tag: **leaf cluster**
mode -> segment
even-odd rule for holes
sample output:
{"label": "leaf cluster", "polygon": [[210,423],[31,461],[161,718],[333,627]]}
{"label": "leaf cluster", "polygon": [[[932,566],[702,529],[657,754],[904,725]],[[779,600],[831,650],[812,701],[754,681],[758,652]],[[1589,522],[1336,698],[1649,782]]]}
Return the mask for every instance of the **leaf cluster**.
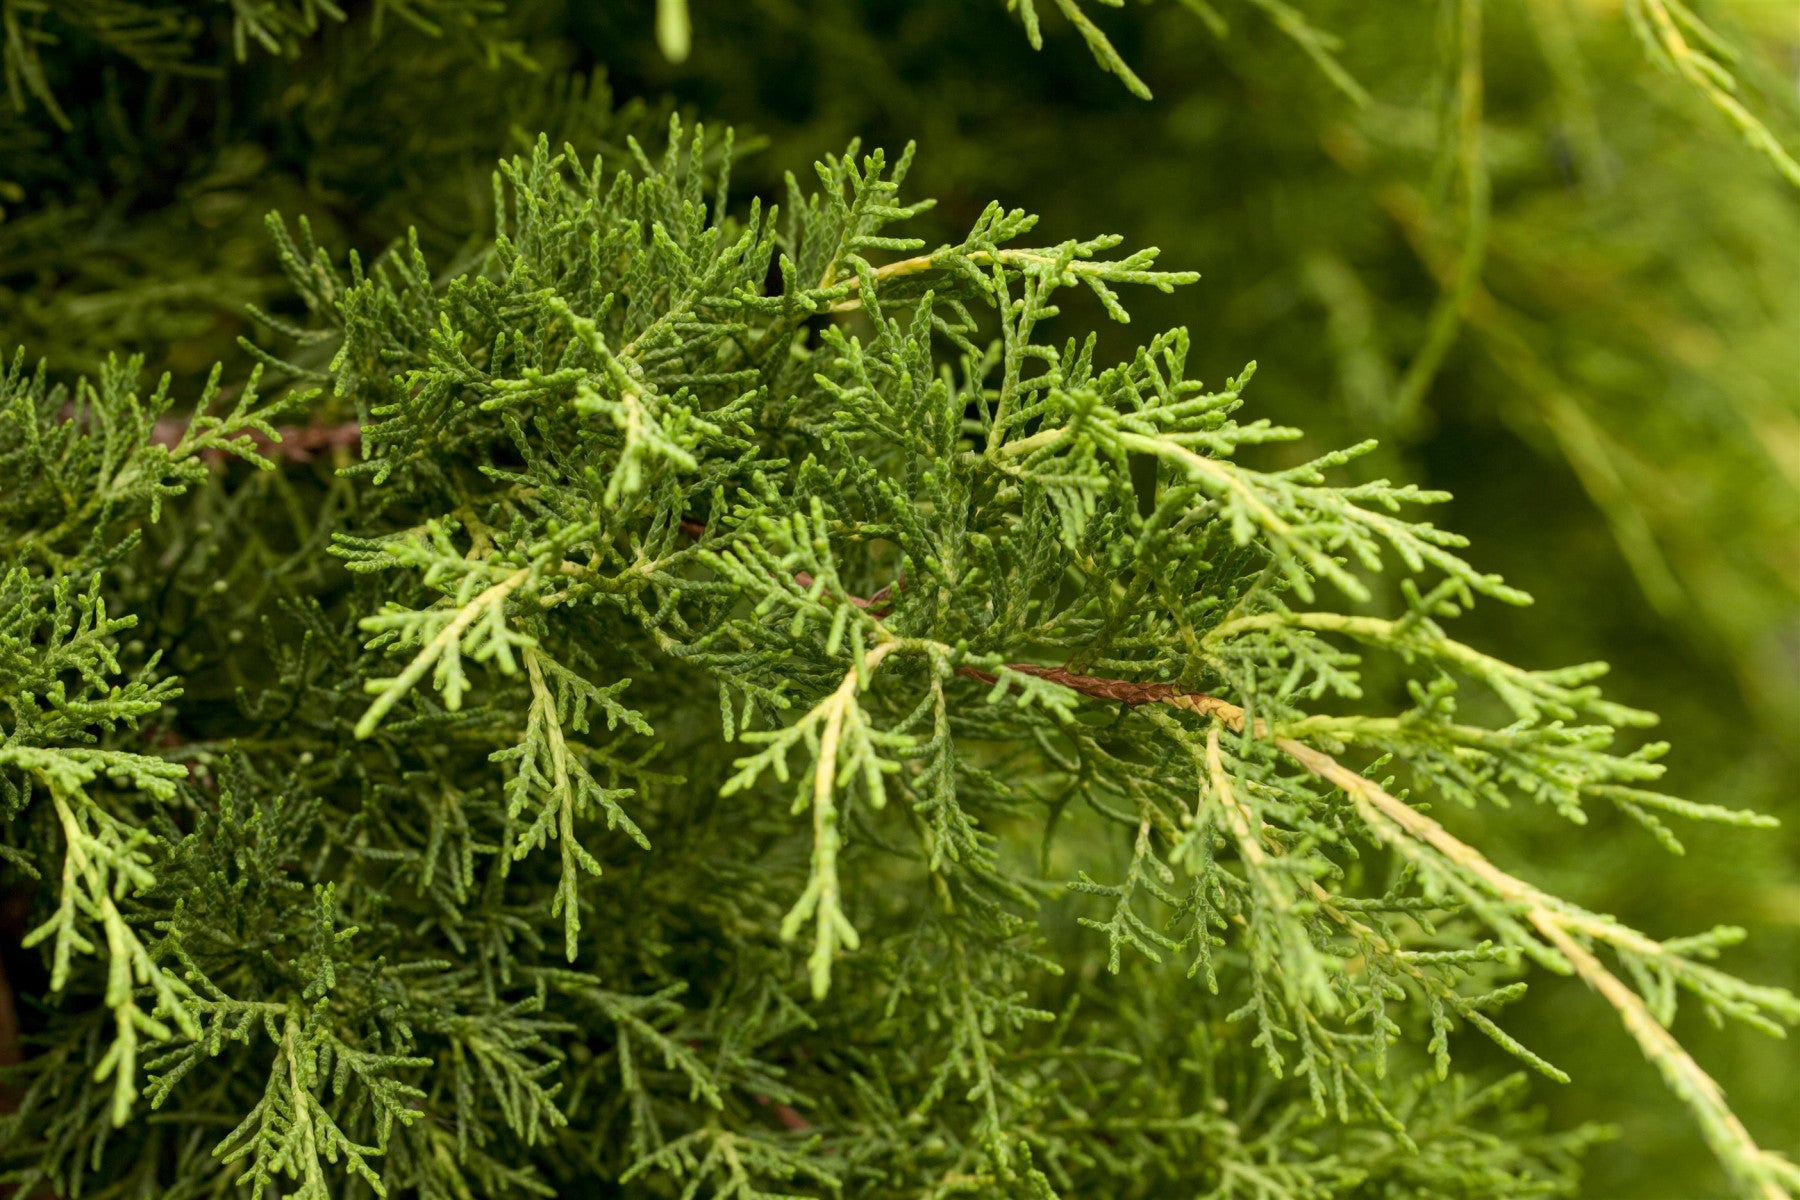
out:
{"label": "leaf cluster", "polygon": [[[1537,1134],[1514,1111],[1514,1088],[1451,1076],[1470,1030],[1546,1076],[1562,1073],[1504,1027],[1524,962],[1580,976],[1619,1012],[1747,1196],[1791,1195],[1794,1168],[1758,1147],[1667,1028],[1679,999],[1774,1032],[1800,1004],[1710,964],[1734,930],[1660,941],[1508,874],[1424,809],[1534,801],[1575,822],[1613,804],[1670,839],[1666,818],[1763,822],[1654,791],[1660,748],[1616,745],[1644,716],[1601,697],[1596,666],[1522,670],[1453,638],[1446,626],[1477,598],[1524,600],[1413,511],[1441,494],[1331,478],[1360,448],[1281,466],[1264,448],[1293,432],[1241,416],[1250,370],[1213,389],[1188,376],[1189,335],[1172,329],[1107,362],[1092,337],[1050,337],[1074,295],[1127,322],[1126,294],[1192,282],[1108,237],[1039,243],[1032,215],[993,206],[935,249],[905,231],[928,207],[903,192],[913,153],[831,156],[775,204],[731,200],[730,142],[675,123],[660,154],[630,140],[620,163],[539,144],[495,173],[492,240],[443,267],[413,238],[371,262],[333,260],[306,224],[270,226],[306,319],[267,318],[291,350],[262,356],[290,382],[274,407],[211,383],[176,429],[166,387],[141,400],[125,367],[64,393],[17,366],[5,378],[5,456],[23,480],[4,507],[7,862],[30,875],[49,974],[18,1110],[0,1119],[10,1181],[28,1187],[329,1195],[563,1193],[606,1179],[656,1195],[926,1195],[1499,1196],[1567,1192],[1586,1132]],[[316,427],[356,424],[329,459],[286,457],[278,412],[305,405]],[[1410,708],[1364,694],[1364,655],[1410,679]],[[1397,613],[1371,612],[1379,579],[1402,579]]]}

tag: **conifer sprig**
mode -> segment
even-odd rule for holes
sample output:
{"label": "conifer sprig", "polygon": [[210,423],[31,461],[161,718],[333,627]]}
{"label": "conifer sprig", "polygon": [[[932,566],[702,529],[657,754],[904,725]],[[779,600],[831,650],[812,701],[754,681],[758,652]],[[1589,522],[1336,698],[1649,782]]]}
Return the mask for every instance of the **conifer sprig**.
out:
{"label": "conifer sprig", "polygon": [[279,437],[269,422],[291,399],[259,404],[254,373],[220,416],[220,373],[215,370],[179,434],[164,439],[159,428],[173,402],[167,377],[146,400],[134,386],[142,363],[114,361],[99,381],[70,390],[49,384],[44,366],[27,376],[22,351],[0,377],[0,463],[18,482],[0,506],[0,533],[9,549],[0,587],[0,689],[8,720],[0,730],[0,816],[16,827],[36,819],[55,831],[49,843],[60,846],[60,870],[53,873],[22,843],[7,844],[6,856],[30,876],[56,880],[54,902],[22,943],[50,947],[49,988],[59,994],[72,986],[79,958],[92,956],[105,964],[101,1000],[114,1019],[113,1037],[93,1068],[94,1079],[111,1081],[110,1119],[123,1123],[137,1098],[141,1041],[200,1036],[189,986],[154,953],[155,933],[134,918],[128,900],[153,888],[158,835],[128,809],[122,812],[94,788],[117,784],[160,806],[174,800],[186,769],[156,756],[95,744],[141,725],[182,693],[152,654],[127,673],[117,638],[137,626],[137,617],[110,615],[104,574],[136,547],[145,524],[207,475],[203,457],[229,454],[269,468],[250,436]]}
{"label": "conifer sprig", "polygon": [[[1523,670],[1450,636],[1446,624],[1477,597],[1525,598],[1461,557],[1462,540],[1408,514],[1441,496],[1387,483],[1331,484],[1356,449],[1281,469],[1257,465],[1258,446],[1298,435],[1239,415],[1250,372],[1213,391],[1187,377],[1187,335],[1170,330],[1108,366],[1091,339],[1048,340],[1068,288],[1123,322],[1127,289],[1192,282],[1105,237],[1034,246],[1031,216],[990,206],[962,240],[931,250],[901,232],[908,153],[834,156],[781,209],[732,206],[711,139],[675,126],[660,156],[632,143],[622,167],[538,147],[501,167],[493,244],[446,274],[413,241],[368,266],[332,267],[303,231],[283,252],[317,323],[301,350],[320,429],[356,428],[361,458],[340,468],[299,456],[257,475],[205,456],[264,445],[229,432],[270,411],[250,404],[172,445],[123,381],[78,391],[95,415],[70,414],[15,369],[5,452],[81,472],[112,532],[79,542],[65,529],[91,492],[48,486],[6,510],[17,629],[0,666],[40,683],[4,756],[18,860],[58,838],[69,876],[44,885],[45,932],[68,946],[62,993],[105,998],[112,1035],[78,1011],[51,1014],[44,1070],[103,1069],[116,1084],[100,1121],[93,1095],[33,1092],[0,1133],[28,1150],[12,1178],[63,1188],[116,1137],[200,1190],[248,1185],[302,1195],[566,1191],[604,1178],[675,1195],[1079,1195],[1149,1182],[1198,1192],[1345,1195],[1387,1171],[1453,1196],[1566,1191],[1568,1142],[1472,1138],[1485,1107],[1448,1078],[1457,1038],[1472,1028],[1545,1076],[1564,1075],[1505,1029],[1523,961],[1582,977],[1616,1009],[1747,1197],[1795,1194],[1793,1170],[1758,1146],[1666,1027],[1683,992],[1710,1014],[1778,1032],[1800,1003],[1710,965],[1734,931],[1661,941],[1554,897],[1495,865],[1415,802],[1616,804],[1665,836],[1664,817],[1764,822],[1654,793],[1660,747],[1615,750],[1616,730],[1648,719],[1601,696],[1595,667]],[[176,505],[268,575],[242,596],[190,579],[151,521]],[[130,1082],[138,1033],[166,1042],[148,1068],[166,1126],[138,1121]],[[1402,579],[1395,614],[1315,608],[1329,595],[1371,606],[1379,574]],[[180,705],[149,657],[160,650],[188,675]],[[254,629],[272,649],[262,669],[232,651]],[[1405,691],[1365,678],[1361,655],[1381,655]],[[155,719],[169,744],[126,743],[133,724]],[[25,542],[49,530],[62,559],[31,558]],[[165,1147],[159,1129],[198,1127],[232,1123]]]}
{"label": "conifer sprig", "polygon": [[[1370,832],[1403,855],[1431,891],[1459,894],[1471,910],[1483,914],[1508,945],[1558,971],[1574,973],[1613,1006],[1645,1054],[1690,1109],[1720,1159],[1750,1194],[1774,1198],[1790,1195],[1800,1181],[1800,1168],[1760,1148],[1731,1112],[1720,1089],[1669,1033],[1678,989],[1696,994],[1715,1019],[1728,1015],[1780,1036],[1784,1024],[1800,1023],[1800,1000],[1781,990],[1745,984],[1701,962],[1742,935],[1726,927],[1697,937],[1658,943],[1608,917],[1583,911],[1501,870],[1430,817],[1374,781],[1295,737],[1284,737],[1263,722],[1255,733],[1312,775],[1351,797]],[[1207,717],[1239,735],[1251,728],[1245,709],[1212,696],[1016,664],[1010,670],[1051,680],[1086,696],[1130,704],[1159,703]],[[1266,868],[1260,837],[1279,838],[1279,831],[1254,829],[1222,764],[1217,729],[1206,740],[1207,784],[1239,844],[1247,876],[1258,882]],[[1442,993],[1506,1048],[1552,1075],[1567,1078],[1505,1035],[1480,1014],[1480,1005],[1450,991]],[[1595,945],[1611,949],[1649,995],[1634,991],[1594,955]],[[1381,956],[1423,962],[1432,958],[1393,949],[1377,938],[1365,942]],[[1266,902],[1277,911],[1288,906],[1285,889],[1263,885]],[[1310,885],[1328,913],[1336,900],[1315,883]],[[970,676],[992,684],[997,677],[968,667]],[[1154,934],[1165,949],[1180,949],[1180,944]],[[1134,937],[1139,951],[1154,953]],[[1333,919],[1352,924],[1338,911]],[[1740,815],[1720,813],[1729,822]]]}
{"label": "conifer sprig", "polygon": [[[323,28],[347,21],[350,9],[332,0],[230,0],[225,4],[190,5],[166,0],[78,0],[74,3],[52,3],[48,0],[8,0],[0,18],[0,61],[12,107],[23,110],[29,100],[43,105],[58,125],[69,128],[72,122],[55,94],[58,85],[46,63],[46,52],[70,40],[90,43],[144,71],[174,75],[218,75],[232,58],[241,63],[255,53],[292,57]],[[371,21],[378,32],[383,22],[401,22],[434,37],[452,36],[492,63],[504,57],[529,63],[522,48],[494,18],[505,10],[496,0],[377,0]]]}
{"label": "conifer sprig", "polygon": [[[1734,66],[1743,53],[1683,0],[1626,0],[1624,18],[1650,64],[1679,80],[1713,108],[1759,157],[1764,159],[1787,181],[1800,186],[1800,163],[1746,96]],[[1343,38],[1315,22],[1306,4],[1277,0],[1242,0],[1238,5],[1278,29],[1346,99],[1361,107],[1371,104],[1369,92],[1342,60]],[[1149,101],[1153,92],[1080,0],[1054,0],[1054,10],[1081,39],[1100,68],[1116,77],[1133,95]],[[1479,123],[1480,66],[1482,51],[1478,3],[1461,4],[1464,24],[1464,76],[1472,62],[1476,119]],[[1232,27],[1228,7],[1205,0],[1175,0],[1220,39],[1230,38]],[[1037,0],[1005,0],[1008,10],[1017,12],[1032,48],[1043,49],[1043,31]],[[1467,273],[1459,292],[1464,293],[1433,323],[1454,330],[1456,303],[1467,302],[1466,290],[1479,272]],[[1124,0],[1093,0],[1096,8],[1122,8]],[[1481,152],[1464,131],[1465,144],[1478,156]],[[1554,19],[1540,14],[1533,19],[1548,26]],[[1446,335],[1433,332],[1431,342],[1443,342]],[[1428,352],[1437,359],[1447,343]]]}

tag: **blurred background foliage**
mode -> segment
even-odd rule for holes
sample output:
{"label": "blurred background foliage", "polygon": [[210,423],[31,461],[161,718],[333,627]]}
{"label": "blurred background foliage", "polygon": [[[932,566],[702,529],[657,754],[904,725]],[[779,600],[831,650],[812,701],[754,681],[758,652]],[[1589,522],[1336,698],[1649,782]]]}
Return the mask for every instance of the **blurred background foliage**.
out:
{"label": "blurred background foliage", "polygon": [[[917,193],[943,197],[920,235],[951,237],[991,199],[1043,212],[1047,239],[1114,231],[1204,275],[1201,286],[1138,305],[1140,325],[1187,324],[1208,378],[1260,360],[1255,402],[1271,418],[1309,430],[1295,457],[1375,435],[1386,448],[1357,466],[1455,492],[1442,523],[1472,535],[1476,561],[1539,596],[1534,608],[1477,612],[1481,640],[1528,665],[1607,658],[1618,699],[1664,713],[1674,789],[1698,799],[1780,813],[1788,828],[1770,837],[1696,836],[1679,859],[1610,814],[1573,839],[1547,814],[1447,814],[1555,891],[1664,933],[1740,919],[1755,935],[1731,965],[1753,978],[1800,988],[1800,287],[1800,171],[1780,147],[1800,147],[1800,2],[1739,0],[1695,6],[1717,38],[1662,0],[1168,0],[1110,8],[1042,2],[1032,20],[1003,0],[693,0],[687,37],[679,4],[463,0],[0,0],[0,338],[70,376],[126,350],[182,377],[244,358],[245,305],[288,308],[262,218],[271,209],[309,217],[323,245],[375,254],[414,225],[436,261],[476,243],[486,226],[492,161],[546,132],[592,153],[659,125],[670,107],[739,129],[738,192],[763,191],[855,136],[882,146],[918,140]],[[1716,1185],[1700,1141],[1623,1036],[1560,981],[1540,979],[1515,1031],[1578,1077],[1580,1088],[1538,1090],[1556,1123],[1610,1122],[1621,1136],[1592,1154],[1585,1195],[1691,1200]],[[1747,1034],[1682,1028],[1769,1145],[1800,1144],[1799,1054]],[[1089,42],[1102,33],[1137,83],[1096,68]]]}

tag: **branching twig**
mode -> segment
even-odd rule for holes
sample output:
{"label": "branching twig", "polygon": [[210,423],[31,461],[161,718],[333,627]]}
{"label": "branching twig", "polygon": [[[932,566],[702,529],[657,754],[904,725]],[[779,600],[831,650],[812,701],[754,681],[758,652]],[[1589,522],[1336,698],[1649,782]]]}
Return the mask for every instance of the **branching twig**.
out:
{"label": "branching twig", "polygon": [[[244,434],[253,444],[256,451],[266,457],[300,463],[310,462],[317,453],[343,448],[349,449],[360,447],[362,426],[356,420],[329,425],[315,423],[302,426],[280,426],[280,441],[272,441],[260,432],[247,429]],[[188,420],[181,417],[165,417],[156,422],[150,438],[154,444],[170,447],[178,445],[187,432]],[[208,448],[200,452],[202,460],[211,463],[223,462],[226,457],[222,451]]]}
{"label": "branching twig", "polygon": [[[1021,663],[1007,665],[1007,671],[1034,676],[1090,698],[1135,706],[1158,703],[1214,720],[1233,732],[1251,731],[1310,774],[1347,794],[1371,832],[1404,856],[1434,855],[1474,880],[1493,897],[1518,912],[1543,940],[1551,954],[1611,1004],[1638,1045],[1695,1115],[1708,1142],[1724,1162],[1736,1165],[1761,1198],[1780,1200],[1787,1164],[1759,1147],[1727,1105],[1721,1089],[1659,1021],[1644,999],[1601,962],[1590,947],[1600,942],[1627,954],[1656,958],[1666,953],[1658,942],[1619,923],[1566,904],[1500,868],[1427,815],[1329,755],[1293,738],[1277,736],[1265,721],[1251,721],[1242,707],[1217,697],[1168,684],[1082,675],[1063,668]],[[305,463],[318,451],[357,446],[362,432],[356,421],[337,424],[282,428],[280,443],[257,438],[259,452],[282,460]],[[841,599],[880,618],[887,613],[895,591],[904,587],[904,576],[868,597],[849,595]],[[932,269],[934,256],[922,256],[882,268],[883,277]],[[158,421],[154,437],[161,444],[175,444],[182,436],[184,421]],[[705,522],[684,516],[679,525],[684,536],[697,540],[707,533]],[[989,685],[998,682],[995,673],[964,665],[956,673]],[[813,584],[811,575],[802,571],[794,577],[803,587]],[[786,1112],[777,1112],[784,1126],[796,1127]]]}
{"label": "branching twig", "polygon": [[[1433,819],[1329,755],[1291,738],[1274,736],[1266,722],[1257,719],[1250,729],[1315,777],[1342,790],[1353,801],[1367,826],[1401,854],[1413,858],[1423,845],[1481,882],[1497,899],[1518,910],[1574,972],[1618,1012],[1627,1031],[1696,1118],[1709,1145],[1725,1164],[1740,1164],[1757,1195],[1768,1200],[1784,1200],[1787,1194],[1776,1181],[1793,1170],[1785,1161],[1762,1149],[1728,1106],[1722,1090],[1656,1017],[1644,999],[1602,963],[1586,943],[1594,939],[1635,954],[1659,956],[1663,948],[1651,939],[1617,923],[1570,906],[1500,869]],[[1042,678],[1089,697],[1132,705],[1161,703],[1216,720],[1234,732],[1243,733],[1249,720],[1243,707],[1204,693],[1189,691],[1164,683],[1147,683],[1082,675],[1064,669],[1011,663],[1006,670]],[[957,673],[990,685],[998,681],[994,674],[964,665]]]}

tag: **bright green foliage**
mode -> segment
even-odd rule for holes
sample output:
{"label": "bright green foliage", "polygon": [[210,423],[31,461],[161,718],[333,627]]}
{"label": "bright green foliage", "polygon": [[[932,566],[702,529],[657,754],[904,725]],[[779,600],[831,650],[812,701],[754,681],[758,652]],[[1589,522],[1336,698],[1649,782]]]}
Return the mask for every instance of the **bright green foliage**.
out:
{"label": "bright green foliage", "polygon": [[[1685,992],[1711,1014],[1776,1029],[1800,1003],[1706,965],[1733,930],[1659,942],[1502,873],[1374,777],[1470,805],[1529,798],[1579,822],[1590,804],[1617,804],[1666,835],[1660,817],[1760,821],[1653,792],[1660,746],[1616,753],[1614,728],[1647,719],[1599,697],[1595,667],[1522,671],[1450,638],[1443,625],[1477,596],[1523,598],[1460,557],[1461,539],[1411,518],[1435,493],[1328,479],[1355,451],[1284,466],[1255,464],[1293,431],[1238,418],[1249,371],[1214,391],[1187,377],[1188,334],[1173,329],[1108,364],[1090,339],[1050,339],[1065,294],[1082,291],[1123,322],[1125,292],[1191,282],[1109,238],[1038,245],[1031,216],[991,205],[960,241],[931,250],[906,233],[908,164],[849,149],[775,206],[734,207],[706,137],[674,130],[664,153],[611,164],[546,145],[501,166],[493,243],[441,275],[414,242],[366,267],[273,228],[309,321],[288,369],[317,422],[360,421],[362,455],[338,465],[272,461],[237,431],[273,433],[250,380],[226,415],[160,428],[167,390],[140,404],[121,370],[65,398],[19,368],[7,377],[9,492],[8,858],[43,878],[50,1006],[19,1109],[0,1126],[15,1182],[73,1192],[485,1195],[576,1192],[606,1180],[649,1195],[925,1195],[1522,1196],[1566,1191],[1584,1133],[1546,1138],[1504,1114],[1509,1093],[1445,1078],[1467,1029],[1560,1079],[1501,1024],[1523,958],[1600,985],[1695,1114],[1744,1195],[1790,1195],[1794,1170],[1756,1148],[1661,1026]],[[1362,699],[1362,652],[1395,658],[1412,680],[1413,707],[1393,715]],[[1383,572],[1407,579],[1395,618],[1314,608],[1334,595],[1363,603]],[[230,449],[274,471],[205,466]]]}
{"label": "bright green foliage", "polygon": [[[1517,1006],[1536,967],[1597,989],[1568,1022],[1623,1025],[1692,1117],[1739,1195],[1800,1195],[1796,1168],[1759,1147],[1668,1029],[1678,1005],[1779,1035],[1800,1002],[1712,965],[1738,928],[1662,940],[1525,881],[1450,832],[1574,825],[1556,843],[1602,847],[1615,820],[1680,852],[1684,824],[1772,825],[1751,811],[1665,795],[1649,716],[1600,695],[1601,665],[1520,669],[1452,633],[1476,600],[1526,601],[1457,536],[1418,518],[1442,493],[1372,478],[1373,443],[1328,452],[1258,414],[1249,367],[1208,388],[1189,362],[1238,348],[1217,325],[1139,334],[1127,313],[1195,281],[1113,236],[1056,242],[1024,211],[914,198],[932,157],[849,151],[763,201],[732,198],[733,142],[681,126],[652,154],[641,111],[565,74],[557,4],[221,5],[4,7],[17,113],[0,118],[13,213],[0,228],[0,311],[74,386],[12,360],[0,393],[0,889],[32,910],[7,958],[28,1038],[0,1112],[0,1181],[31,1195],[383,1195],[1483,1197],[1574,1195],[1593,1127],[1551,1133],[1525,1105],[1534,1076],[1584,1085],[1583,1063],[1547,1061]],[[1483,6],[1445,5],[1447,151],[1437,177],[1460,228],[1428,239],[1446,268],[1406,371],[1370,368],[1370,298],[1344,261],[1310,259],[1342,354],[1364,365],[1361,427],[1412,431],[1460,336],[1518,351],[1480,289],[1493,187],[1482,139]],[[1311,5],[1182,5],[1229,48],[1264,20],[1287,56],[1359,99]],[[1758,141],[1713,40],[1686,8],[1629,5],[1651,49]],[[146,391],[122,344],[198,376],[254,304],[253,370]],[[707,62],[710,14],[675,0],[631,12],[662,60]],[[1074,35],[1139,92],[1127,20],[1058,0]],[[94,63],[147,65],[140,128],[74,86]],[[1419,130],[1379,105],[1335,144],[1417,156]],[[139,168],[174,155],[178,185]],[[221,68],[236,96],[182,66]],[[1029,0],[1009,7],[1046,46]]]}
{"label": "bright green foliage", "polygon": [[[109,1047],[94,1068],[95,1078],[112,1080],[111,1120],[123,1123],[132,1111],[141,1038],[199,1037],[200,1028],[187,1004],[192,992],[149,948],[155,932],[136,921],[120,903],[155,884],[155,837],[92,792],[97,781],[111,781],[166,803],[187,771],[159,757],[97,745],[107,734],[136,729],[181,694],[173,679],[159,676],[154,652],[126,678],[118,655],[117,636],[137,625],[134,616],[109,616],[101,574],[138,548],[143,520],[155,520],[165,502],[207,476],[201,453],[233,451],[266,465],[243,434],[252,429],[270,436],[269,408],[257,409],[254,376],[224,418],[209,412],[218,389],[216,375],[171,447],[151,440],[171,401],[167,379],[146,401],[131,386],[142,364],[117,364],[94,386],[83,381],[73,396],[24,371],[22,354],[0,380],[0,416],[7,428],[0,465],[13,481],[0,516],[9,544],[16,547],[0,585],[0,694],[6,695],[7,727],[0,749],[0,804],[10,821],[27,812],[49,821],[63,843],[54,904],[23,943],[50,947],[50,988],[64,990],[79,959],[97,955],[104,963],[102,1000],[117,1024]],[[28,845],[13,843],[5,849],[9,863],[34,878],[42,874]]]}

